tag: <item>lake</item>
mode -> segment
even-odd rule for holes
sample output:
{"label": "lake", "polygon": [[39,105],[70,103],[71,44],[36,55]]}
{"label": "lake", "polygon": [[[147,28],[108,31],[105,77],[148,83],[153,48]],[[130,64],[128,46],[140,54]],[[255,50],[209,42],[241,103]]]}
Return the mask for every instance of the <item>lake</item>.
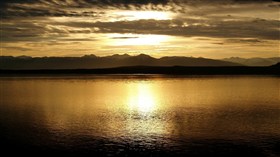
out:
{"label": "lake", "polygon": [[73,155],[126,156],[231,156],[269,156],[273,157],[280,156],[280,77],[266,76],[174,76],[149,75],[90,75],[86,76],[55,76],[21,77],[0,77],[0,133],[1,151],[10,154],[19,153],[33,155],[52,154]]}

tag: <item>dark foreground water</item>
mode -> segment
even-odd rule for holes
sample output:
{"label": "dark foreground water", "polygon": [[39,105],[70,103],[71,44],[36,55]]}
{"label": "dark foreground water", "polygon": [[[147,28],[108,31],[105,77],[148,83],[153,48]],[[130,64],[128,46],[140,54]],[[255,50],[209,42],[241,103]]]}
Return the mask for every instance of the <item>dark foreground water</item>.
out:
{"label": "dark foreground water", "polygon": [[275,157],[280,156],[280,77],[247,76],[237,77],[216,76],[178,77],[168,77],[152,75],[135,75],[133,76],[76,76],[54,77],[26,77],[0,78],[1,97],[0,102],[0,135],[1,153],[37,155],[53,155],[59,154],[72,156],[79,155],[120,156],[208,156],[268,156]]}

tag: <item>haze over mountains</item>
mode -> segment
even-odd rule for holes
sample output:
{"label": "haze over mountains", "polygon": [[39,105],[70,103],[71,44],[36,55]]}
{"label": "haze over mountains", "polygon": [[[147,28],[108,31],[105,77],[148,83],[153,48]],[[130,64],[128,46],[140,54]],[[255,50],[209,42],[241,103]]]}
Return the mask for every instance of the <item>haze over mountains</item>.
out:
{"label": "haze over mountains", "polygon": [[[87,55],[80,57],[37,57],[21,56],[17,57],[7,56],[0,56],[0,69],[84,69],[107,68],[117,67],[132,66],[205,66],[209,67],[218,66],[242,66],[244,62],[234,63],[229,61],[237,61],[241,60],[233,59],[217,60],[204,58],[182,57],[163,57],[158,59],[152,57],[148,55],[142,54],[135,56],[131,56],[127,54],[120,55],[116,54],[111,56],[100,57],[93,55]],[[264,65],[270,65],[268,62]],[[274,64],[278,61],[276,57],[276,61]],[[248,65],[247,63],[243,65]]]}
{"label": "haze over mountains", "polygon": [[279,61],[280,63],[280,57],[264,58],[242,58],[236,57],[232,57],[230,58],[226,58],[222,60],[226,61],[236,63],[242,64],[248,66],[270,66],[278,63]]}

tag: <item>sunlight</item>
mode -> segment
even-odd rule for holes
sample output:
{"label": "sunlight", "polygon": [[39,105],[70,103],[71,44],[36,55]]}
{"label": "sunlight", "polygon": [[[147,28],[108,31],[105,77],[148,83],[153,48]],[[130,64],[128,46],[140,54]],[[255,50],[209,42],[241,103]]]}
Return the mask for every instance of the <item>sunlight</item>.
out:
{"label": "sunlight", "polygon": [[112,14],[119,16],[121,19],[130,21],[137,20],[147,19],[164,20],[168,20],[172,19],[173,14],[169,12],[157,11],[117,11]]}
{"label": "sunlight", "polygon": [[152,112],[156,107],[156,102],[155,97],[153,94],[153,92],[150,86],[146,84],[138,83],[134,88],[135,91],[131,93],[133,94],[129,96],[129,99],[128,104],[130,109],[133,110],[139,111],[143,113],[145,113]]}

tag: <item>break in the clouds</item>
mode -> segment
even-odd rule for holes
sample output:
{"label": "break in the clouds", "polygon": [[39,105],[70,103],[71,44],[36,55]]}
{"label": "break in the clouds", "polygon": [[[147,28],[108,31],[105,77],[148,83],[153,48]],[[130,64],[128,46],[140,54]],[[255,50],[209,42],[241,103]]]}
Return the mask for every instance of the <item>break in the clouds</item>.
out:
{"label": "break in the clouds", "polygon": [[248,57],[266,57],[279,56],[279,41],[280,25],[279,16],[280,2],[269,0],[165,0],[48,0],[10,0],[8,1],[1,1],[1,43],[2,55],[58,56],[65,56],[90,54],[105,55],[116,53],[145,53],[156,56],[174,55],[197,56],[219,58],[235,56]]}

